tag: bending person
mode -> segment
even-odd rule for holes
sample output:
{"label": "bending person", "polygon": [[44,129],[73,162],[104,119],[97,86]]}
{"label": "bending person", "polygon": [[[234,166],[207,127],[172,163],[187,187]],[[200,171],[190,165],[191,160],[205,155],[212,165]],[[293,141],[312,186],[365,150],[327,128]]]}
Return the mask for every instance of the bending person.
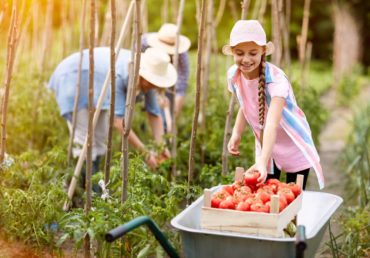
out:
{"label": "bending person", "polygon": [[[162,138],[164,131],[160,108],[158,104],[156,90],[167,88],[172,86],[176,83],[177,77],[177,73],[170,61],[170,57],[164,52],[159,49],[149,48],[142,55],[140,65],[137,96],[143,94],[145,98],[145,108],[152,131],[154,140],[158,145],[164,142]],[[53,73],[49,82],[49,88],[53,90],[60,109],[60,113],[65,119],[71,130],[72,115],[78,77],[78,66],[80,61],[80,57],[79,53],[74,53],[62,61],[57,67]],[[80,85],[80,96],[78,104],[77,119],[74,141],[73,152],[74,158],[79,156],[87,134],[88,118],[88,100],[89,54],[87,48],[83,53],[82,67]],[[116,86],[114,126],[122,133],[123,129],[123,121],[125,113],[126,99],[129,74],[128,67],[131,57],[131,51],[125,49],[121,49],[116,62]],[[97,172],[100,157],[105,154],[107,149],[106,142],[108,133],[109,119],[110,95],[110,86],[103,103],[101,112],[94,132],[92,156],[93,164],[93,172]],[[106,76],[110,68],[110,49],[105,47],[94,48],[94,105],[96,106]],[[128,139],[130,144],[136,149],[145,155],[145,160],[149,167],[153,169],[157,167],[158,163],[159,155],[149,150],[132,129]],[[167,149],[161,155],[161,159],[171,157]]]}

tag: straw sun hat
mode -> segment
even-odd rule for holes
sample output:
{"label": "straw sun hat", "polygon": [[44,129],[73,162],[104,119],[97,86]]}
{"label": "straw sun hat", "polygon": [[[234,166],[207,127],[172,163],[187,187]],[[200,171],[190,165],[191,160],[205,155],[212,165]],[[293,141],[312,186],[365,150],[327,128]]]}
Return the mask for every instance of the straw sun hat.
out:
{"label": "straw sun hat", "polygon": [[222,52],[226,55],[232,55],[232,47],[244,42],[254,42],[260,46],[266,46],[266,55],[272,54],[274,50],[274,46],[271,41],[267,42],[266,38],[266,34],[261,24],[256,20],[240,20],[236,22],[231,31],[229,44],[225,45],[222,49]]}
{"label": "straw sun hat", "polygon": [[[177,27],[175,24],[168,23],[164,23],[161,27],[158,32],[148,34],[148,36],[147,41],[149,46],[159,48],[171,55],[175,54],[175,43],[176,39]],[[180,35],[179,38],[179,44],[178,53],[180,54],[185,52],[189,49],[191,44],[190,39],[182,35]]]}
{"label": "straw sun hat", "polygon": [[170,62],[170,58],[168,54],[157,48],[147,48],[145,52],[141,54],[141,58],[140,65],[139,75],[152,84],[158,87],[163,88],[167,88],[172,86],[176,84],[177,78],[177,73],[175,68]]}

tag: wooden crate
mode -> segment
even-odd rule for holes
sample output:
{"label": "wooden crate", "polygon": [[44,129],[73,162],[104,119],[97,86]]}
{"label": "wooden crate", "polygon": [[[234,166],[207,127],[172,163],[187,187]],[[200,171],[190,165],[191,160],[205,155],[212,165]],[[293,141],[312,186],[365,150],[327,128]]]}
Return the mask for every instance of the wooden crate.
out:
{"label": "wooden crate", "polygon": [[[271,237],[284,237],[283,229],[295,218],[302,205],[302,200],[303,192],[279,214],[278,209],[278,196],[276,195],[272,196],[271,203],[271,213],[246,212],[234,210],[213,208],[211,206],[211,191],[205,188],[204,195],[204,203],[201,212],[201,228],[220,231],[227,231]],[[235,179],[241,178],[240,177],[238,170],[245,171],[237,167]],[[302,185],[303,176],[297,179],[297,184]]]}

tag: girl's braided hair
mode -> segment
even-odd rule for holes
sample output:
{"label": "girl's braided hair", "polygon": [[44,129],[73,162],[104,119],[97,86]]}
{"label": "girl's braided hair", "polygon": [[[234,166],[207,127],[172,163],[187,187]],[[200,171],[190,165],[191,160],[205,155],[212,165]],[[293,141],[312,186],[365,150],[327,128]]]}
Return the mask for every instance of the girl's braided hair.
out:
{"label": "girl's braided hair", "polygon": [[263,54],[261,58],[260,70],[259,75],[258,97],[258,99],[259,109],[258,107],[259,115],[259,123],[261,130],[260,141],[262,146],[263,138],[263,132],[264,124],[265,116],[264,118],[265,110],[265,71],[266,63],[265,54]]}

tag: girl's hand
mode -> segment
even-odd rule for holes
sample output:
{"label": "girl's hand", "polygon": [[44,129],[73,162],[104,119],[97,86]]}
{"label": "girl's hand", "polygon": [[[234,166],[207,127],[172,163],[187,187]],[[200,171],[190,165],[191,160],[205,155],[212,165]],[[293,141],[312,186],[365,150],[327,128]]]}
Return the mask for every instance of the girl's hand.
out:
{"label": "girl's hand", "polygon": [[157,159],[157,154],[154,152],[150,151],[145,159],[146,164],[151,168],[149,169],[153,169],[157,168],[158,164]]}
{"label": "girl's hand", "polygon": [[239,147],[241,140],[241,136],[234,133],[232,134],[227,146],[228,150],[231,155],[238,156],[240,155],[239,148]]}
{"label": "girl's hand", "polygon": [[169,159],[170,157],[171,159],[171,154],[170,152],[167,148],[163,150],[159,156],[157,160],[158,162],[158,164],[160,164],[165,161]]}
{"label": "girl's hand", "polygon": [[260,183],[257,185],[263,184],[266,180],[267,176],[267,172],[266,165],[261,163],[262,162],[257,162],[249,168],[246,172],[247,173],[251,171],[257,171],[261,174],[260,175],[257,179],[257,181]]}

